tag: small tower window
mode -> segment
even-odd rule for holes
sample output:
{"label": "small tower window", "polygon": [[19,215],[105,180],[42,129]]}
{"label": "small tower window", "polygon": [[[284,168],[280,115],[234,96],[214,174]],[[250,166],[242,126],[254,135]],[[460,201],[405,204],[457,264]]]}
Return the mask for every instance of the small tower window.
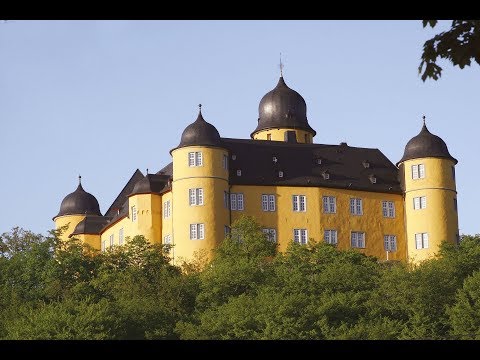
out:
{"label": "small tower window", "polygon": [[231,158],[233,159],[231,160],[236,160],[236,155],[234,154],[232,154]]}
{"label": "small tower window", "polygon": [[242,171],[241,170],[237,170],[236,174],[238,175],[236,176],[241,176],[242,175]]}
{"label": "small tower window", "polygon": [[374,184],[377,182],[377,177],[376,179],[375,174],[374,176],[373,174],[369,176],[370,181],[373,185]]}
{"label": "small tower window", "polygon": [[322,173],[323,178],[326,180],[328,180],[330,178],[330,174],[326,171]]}
{"label": "small tower window", "polygon": [[136,206],[132,206],[131,209],[131,216],[132,222],[136,222],[137,218],[137,213]]}
{"label": "small tower window", "polygon": [[323,164],[322,163],[322,159],[321,158],[317,158],[316,160],[316,164],[319,165]]}
{"label": "small tower window", "polygon": [[271,140],[271,135],[269,132],[267,135],[267,140]]}
{"label": "small tower window", "polygon": [[278,162],[278,160],[276,156],[273,156],[272,159],[273,162],[276,163]]}
{"label": "small tower window", "polygon": [[283,178],[283,174],[284,176],[283,171],[279,171],[278,174],[279,177],[282,178]]}
{"label": "small tower window", "polygon": [[370,163],[366,160],[365,159],[362,163],[365,169],[366,168],[370,168]]}

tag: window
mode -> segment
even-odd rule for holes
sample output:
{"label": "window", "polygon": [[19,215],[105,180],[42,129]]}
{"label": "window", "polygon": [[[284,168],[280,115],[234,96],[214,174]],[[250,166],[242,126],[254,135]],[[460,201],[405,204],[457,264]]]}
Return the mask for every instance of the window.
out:
{"label": "window", "polygon": [[244,200],[243,193],[231,193],[230,196],[230,202],[231,210],[236,210],[240,211],[244,210]]}
{"label": "window", "polygon": [[224,206],[227,210],[229,207],[229,195],[227,191],[224,191]]}
{"label": "window", "polygon": [[222,167],[226,170],[228,170],[228,157],[225,153],[222,158]]}
{"label": "window", "polygon": [[226,225],[224,227],[224,233],[225,237],[229,234],[231,233],[231,229],[230,226]]}
{"label": "window", "polygon": [[307,230],[305,229],[294,229],[294,242],[299,244],[303,245],[307,244]]}
{"label": "window", "polygon": [[262,198],[261,196],[262,202],[262,210],[265,211],[275,211],[276,207],[276,202],[275,195],[273,194],[262,194]]}
{"label": "window", "polygon": [[113,247],[114,243],[114,234],[111,234],[109,237],[109,241],[110,247]]}
{"label": "window", "polygon": [[452,168],[452,177],[455,182],[455,167],[454,166],[450,167]]}
{"label": "window", "polygon": [[426,207],[426,196],[421,196],[423,197],[414,197],[413,200],[413,205],[415,210],[421,209],[425,209]]}
{"label": "window", "polygon": [[390,251],[388,252],[396,251],[397,249],[396,236],[394,235],[384,235],[384,247],[385,251]]}
{"label": "window", "polygon": [[425,178],[425,165],[423,164],[418,164],[416,165],[412,165],[412,179],[418,179]]}
{"label": "window", "polygon": [[279,171],[278,174],[279,177],[282,178],[283,178],[284,173],[282,172],[284,171]]}
{"label": "window", "polygon": [[263,233],[267,234],[268,240],[272,241],[272,242],[276,243],[276,229],[270,228],[264,228],[262,229]]}
{"label": "window", "polygon": [[164,247],[164,251],[165,253],[169,253],[170,252],[171,240],[171,236],[172,235],[168,234],[164,236],[163,245],[167,245],[168,246]]}
{"label": "window", "polygon": [[203,205],[203,189],[201,188],[192,188],[194,189],[189,189],[189,204],[190,206],[194,206]]}
{"label": "window", "polygon": [[137,215],[136,206],[132,206],[131,209],[131,216],[132,222],[136,222],[137,218]]}
{"label": "window", "polygon": [[394,202],[392,201],[382,201],[382,209],[383,217],[394,218],[395,216],[395,209]]}
{"label": "window", "polygon": [[428,233],[416,233],[415,236],[416,249],[425,249],[429,247],[428,238]]}
{"label": "window", "polygon": [[365,248],[365,233],[363,232],[351,232],[351,247],[354,248]]}
{"label": "window", "polygon": [[330,178],[330,174],[326,171],[325,170],[322,174],[322,177],[326,180],[328,180]]}
{"label": "window", "polygon": [[203,159],[202,152],[189,152],[188,155],[188,159],[189,167],[203,166]]}
{"label": "window", "polygon": [[455,211],[458,211],[458,207],[457,200],[456,198],[452,199],[454,200],[454,207]]}
{"label": "window", "polygon": [[237,170],[236,172],[237,176],[241,176],[242,173],[241,170]]}
{"label": "window", "polygon": [[170,200],[168,200],[164,202],[163,207],[163,217],[166,218],[170,217],[171,215],[171,204]]}
{"label": "window", "polygon": [[350,201],[350,210],[351,214],[356,215],[363,215],[362,200],[363,199],[355,198],[351,198]]}
{"label": "window", "polygon": [[332,196],[323,196],[323,212],[326,213],[336,213],[336,197]]}
{"label": "window", "polygon": [[119,233],[119,245],[123,245],[124,243],[124,229],[122,228],[120,228]]}
{"label": "window", "polygon": [[304,195],[293,195],[292,199],[293,201],[293,211],[298,212],[305,212],[306,210],[306,196]]}
{"label": "window", "polygon": [[190,224],[190,238],[191,240],[204,239],[204,224],[202,223],[198,223],[196,224]]}
{"label": "window", "polygon": [[269,133],[267,133],[267,140],[271,140],[271,134]]}
{"label": "window", "polygon": [[324,241],[328,244],[336,245],[337,243],[337,231],[335,230],[325,230],[324,233]]}
{"label": "window", "polygon": [[101,251],[104,252],[105,252],[106,248],[105,240],[104,239],[101,243]]}

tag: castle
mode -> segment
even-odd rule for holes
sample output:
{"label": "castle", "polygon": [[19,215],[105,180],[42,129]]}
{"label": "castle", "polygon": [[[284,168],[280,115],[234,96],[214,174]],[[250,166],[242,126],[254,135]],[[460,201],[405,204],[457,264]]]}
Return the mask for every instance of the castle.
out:
{"label": "castle", "polygon": [[343,142],[338,145],[314,144],[313,139],[317,132],[309,125],[305,100],[300,94],[287,86],[282,74],[277,85],[260,100],[258,122],[249,139],[222,138],[216,128],[205,120],[200,109],[197,119],[184,129],[178,146],[170,151],[172,162],[154,174],[143,174],[137,169],[103,216],[96,198],[84,190],[80,182],[76,190],[63,199],[59,212],[53,219],[57,228],[68,224],[68,230],[62,235],[64,239],[74,236],[102,252],[115,245],[123,245],[128,237],[143,235],[152,242],[173,245],[172,259],[190,259],[196,251],[203,250],[209,254],[225,237],[234,221],[243,215],[254,215],[270,239],[278,243],[283,252],[291,241],[306,244],[311,238],[336,245],[339,249],[357,248],[364,253],[385,260],[419,261],[432,257],[444,241],[459,242],[455,173],[456,159],[451,156],[444,141],[430,132],[424,122],[421,131],[406,144],[403,156],[395,166],[379,149],[352,147]]}

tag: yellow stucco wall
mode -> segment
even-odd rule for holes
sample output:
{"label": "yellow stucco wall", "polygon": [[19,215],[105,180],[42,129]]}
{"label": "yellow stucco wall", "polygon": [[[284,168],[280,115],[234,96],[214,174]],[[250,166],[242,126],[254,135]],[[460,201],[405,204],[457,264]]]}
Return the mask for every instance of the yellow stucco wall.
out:
{"label": "yellow stucco wall", "polygon": [[[228,171],[223,168],[223,156],[229,153],[224,149],[211,147],[189,146],[172,151],[173,160],[172,205],[172,217],[173,228],[172,241],[174,245],[175,260],[191,259],[196,251],[206,251],[210,257],[212,251],[224,238],[224,226],[229,224],[228,211],[223,204],[225,191],[228,191]],[[196,206],[189,206],[189,188],[203,188],[204,205]],[[190,240],[190,224],[203,223],[205,235],[204,240]],[[202,151],[203,166],[190,167],[188,163],[188,154],[192,151]]]}
{"label": "yellow stucco wall", "polygon": [[281,128],[279,129],[271,129],[258,131],[257,133],[253,134],[253,139],[260,140],[267,140],[267,135],[270,134],[272,138],[269,140],[278,141],[285,141],[285,131],[295,131],[296,137],[298,143],[305,143],[305,135],[308,135],[307,143],[313,143],[313,138],[312,133],[303,130],[291,129]]}
{"label": "yellow stucco wall", "polygon": [[[365,249],[357,250],[375,256],[382,260],[386,260],[386,252],[384,248],[384,235],[397,235],[397,251],[389,253],[389,260],[402,260],[406,258],[406,245],[404,227],[404,212],[402,195],[338,189],[307,187],[244,186],[232,186],[231,192],[244,194],[244,211],[232,211],[232,222],[242,215],[253,215],[264,228],[276,228],[279,251],[284,251],[293,240],[293,228],[307,229],[308,237],[318,241],[324,241],[324,230],[337,230],[338,249],[351,249],[350,238],[351,231],[360,231],[365,232]],[[276,211],[272,212],[262,211],[261,194],[276,194]],[[323,196],[336,196],[337,210],[335,214],[323,214]],[[294,212],[292,206],[292,195],[306,195],[306,212]],[[351,197],[363,199],[363,215],[350,215],[350,201]],[[384,218],[382,211],[382,204],[383,200],[395,202],[395,218]]]}
{"label": "yellow stucco wall", "polygon": [[74,236],[79,239],[81,242],[89,245],[96,250],[100,250],[101,248],[101,237],[100,235],[92,234],[79,234]]}
{"label": "yellow stucco wall", "polygon": [[[458,232],[458,214],[454,207],[454,200],[457,196],[455,183],[452,172],[453,161],[448,159],[434,158],[424,158],[404,161],[403,168],[405,187],[405,200],[406,224],[408,255],[409,261],[418,262],[431,257],[437,252],[442,241],[455,243]],[[416,249],[415,238],[415,233],[428,233],[429,247],[425,249]],[[425,179],[412,179],[412,165],[425,164]],[[426,209],[414,210],[413,197],[426,196]]]}
{"label": "yellow stucco wall", "polygon": [[73,232],[75,228],[81,220],[82,221],[85,217],[85,215],[63,215],[65,216],[60,216],[55,218],[54,220],[55,224],[55,228],[57,229],[68,224],[68,228],[67,229],[60,237],[60,239],[64,241],[68,240],[69,235]]}

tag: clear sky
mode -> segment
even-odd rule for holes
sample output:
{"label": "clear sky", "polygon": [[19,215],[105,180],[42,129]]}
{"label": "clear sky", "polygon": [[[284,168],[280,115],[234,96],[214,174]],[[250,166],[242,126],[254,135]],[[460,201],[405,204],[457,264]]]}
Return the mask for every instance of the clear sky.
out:
{"label": "clear sky", "polygon": [[52,217],[57,214],[62,199],[76,188],[81,173],[83,187],[98,199],[102,213],[106,211],[135,170],[155,172],[172,161],[168,151],[178,145],[183,129],[196,119],[199,102],[205,119],[216,127],[223,137],[248,138],[257,123],[259,101],[279,80],[279,52],[284,62],[284,77],[287,85],[300,93],[306,101],[309,123],[317,132],[314,143],[337,144],[345,140],[351,146],[379,148],[394,164],[402,157],[405,143],[420,131],[424,113],[431,132],[443,138],[453,156],[458,159],[457,182],[460,234],[480,234],[479,216],[476,211],[480,202],[478,186],[480,145],[479,100],[480,69],[477,65],[461,70],[445,62],[444,73],[439,81],[422,82],[417,71],[424,41],[451,23],[446,22],[436,29],[423,29],[420,21],[9,21],[0,23],[0,190],[2,201],[0,216],[0,234],[17,226],[43,234],[54,227]]}

